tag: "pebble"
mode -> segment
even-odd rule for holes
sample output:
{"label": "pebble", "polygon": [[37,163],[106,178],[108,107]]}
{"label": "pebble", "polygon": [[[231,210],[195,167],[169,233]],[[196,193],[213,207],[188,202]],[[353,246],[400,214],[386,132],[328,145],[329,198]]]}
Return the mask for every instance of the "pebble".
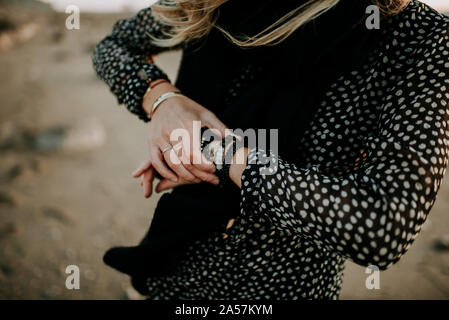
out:
{"label": "pebble", "polygon": [[6,224],[0,227],[0,239],[4,237],[9,236],[13,234],[17,233],[17,226],[13,223],[6,223]]}
{"label": "pebble", "polygon": [[50,128],[42,132],[35,136],[33,146],[34,150],[39,152],[74,151],[88,151],[100,147],[105,143],[106,137],[105,130],[101,123],[93,119],[89,119],[75,124],[71,127],[56,127]]}
{"label": "pebble", "polygon": [[6,150],[7,149],[16,149],[21,147],[24,143],[24,138],[23,131],[17,124],[10,122],[4,122],[0,127],[0,149]]}
{"label": "pebble", "polygon": [[55,207],[43,207],[42,210],[45,216],[56,220],[62,223],[67,224],[70,222],[70,218],[68,216],[64,211],[65,210]]}
{"label": "pebble", "polygon": [[58,127],[48,129],[39,134],[35,138],[34,145],[34,149],[39,152],[45,152],[58,151],[62,146],[65,132],[64,128]]}
{"label": "pebble", "polygon": [[19,200],[18,197],[10,192],[4,191],[0,191],[0,205],[3,205],[16,206],[19,204]]}
{"label": "pebble", "polygon": [[444,235],[434,242],[434,249],[437,251],[449,251],[449,235]]}
{"label": "pebble", "polygon": [[20,165],[16,165],[6,171],[2,177],[4,181],[9,182],[15,179],[20,176],[23,172],[24,171],[22,166]]}

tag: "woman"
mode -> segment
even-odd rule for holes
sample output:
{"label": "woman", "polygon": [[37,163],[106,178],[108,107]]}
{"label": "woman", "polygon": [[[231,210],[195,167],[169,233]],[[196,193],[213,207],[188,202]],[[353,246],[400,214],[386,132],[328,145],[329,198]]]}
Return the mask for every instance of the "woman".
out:
{"label": "woman", "polygon": [[[118,21],[111,34],[97,46],[94,57],[96,71],[122,103],[143,120],[151,119],[149,127],[150,158],[134,173],[135,177],[142,176],[145,196],[149,198],[156,173],[162,178],[156,187],[157,192],[173,189],[159,201],[149,232],[138,247],[113,249],[104,257],[107,263],[132,276],[134,285],[152,299],[213,299],[256,298],[295,299],[337,299],[340,290],[345,259],[365,266],[372,265],[385,269],[397,262],[412,244],[434,203],[448,161],[449,41],[449,19],[416,0],[375,1],[371,0],[283,0],[281,6],[273,0],[171,0],[162,1],[127,20]],[[194,137],[194,120],[225,135],[225,128],[279,128],[279,153],[268,153],[274,171],[260,174],[261,164],[254,160],[264,152],[263,148],[241,148],[230,152],[246,160],[216,170],[214,160],[192,161],[201,151],[199,145],[182,153],[174,152],[170,134],[175,129],[184,128]],[[152,61],[151,55],[174,48],[183,48],[183,57],[175,86]],[[381,12],[380,29],[367,28],[367,8],[376,4]]]}

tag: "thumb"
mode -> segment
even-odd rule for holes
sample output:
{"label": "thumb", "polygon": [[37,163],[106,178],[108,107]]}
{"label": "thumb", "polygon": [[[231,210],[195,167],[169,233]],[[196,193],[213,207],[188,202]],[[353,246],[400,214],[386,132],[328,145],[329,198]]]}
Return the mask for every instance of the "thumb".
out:
{"label": "thumb", "polygon": [[225,136],[225,130],[228,129],[226,125],[219,120],[215,115],[214,113],[210,112],[205,112],[201,120],[205,125],[205,126],[212,130],[216,129],[217,130],[218,130],[222,138],[226,137]]}
{"label": "thumb", "polygon": [[138,178],[139,177],[146,171],[150,168],[152,163],[151,160],[149,160],[142,162],[139,166],[132,174],[134,178]]}

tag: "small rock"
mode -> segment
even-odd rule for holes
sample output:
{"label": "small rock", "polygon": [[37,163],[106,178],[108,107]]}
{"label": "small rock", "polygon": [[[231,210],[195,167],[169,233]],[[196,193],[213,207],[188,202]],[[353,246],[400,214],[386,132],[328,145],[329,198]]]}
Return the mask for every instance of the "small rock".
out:
{"label": "small rock", "polygon": [[54,207],[44,207],[42,210],[45,216],[52,218],[56,220],[65,224],[69,223],[70,221],[69,217],[67,215],[62,209]]}
{"label": "small rock", "polygon": [[0,32],[4,32],[11,31],[16,29],[16,25],[11,21],[6,19],[6,17],[1,17],[0,20]]}
{"label": "small rock", "polygon": [[20,165],[16,165],[14,166],[8,170],[7,170],[3,176],[3,180],[4,180],[7,182],[9,182],[15,179],[20,176],[23,172],[23,167]]}
{"label": "small rock", "polygon": [[17,149],[24,146],[24,132],[17,124],[10,122],[6,122],[1,124],[0,129],[0,149],[4,150],[13,149]]}
{"label": "small rock", "polygon": [[443,235],[440,239],[436,240],[434,244],[434,249],[437,251],[449,251],[449,235]]}
{"label": "small rock", "polygon": [[39,25],[35,23],[28,23],[21,26],[17,26],[14,28],[4,32],[0,32],[0,52],[4,51],[11,48],[18,43],[23,42],[32,38],[37,32],[39,28]]}
{"label": "small rock", "polygon": [[17,196],[14,195],[9,192],[4,191],[0,191],[0,205],[5,205],[14,206],[18,205],[19,202]]}
{"label": "small rock", "polygon": [[0,239],[11,235],[16,233],[17,232],[17,228],[15,224],[13,223],[8,223],[0,227]]}
{"label": "small rock", "polygon": [[57,128],[52,128],[45,131],[39,134],[35,137],[34,146],[35,151],[44,152],[56,151],[62,148],[65,133],[65,129],[60,127],[55,127]]}
{"label": "small rock", "polygon": [[55,43],[58,43],[62,41],[64,37],[64,33],[59,29],[54,29],[51,35],[51,41]]}
{"label": "small rock", "polygon": [[5,183],[13,182],[18,181],[26,181],[30,179],[37,173],[39,173],[40,169],[36,160],[31,160],[26,163],[19,163],[15,164],[2,172],[0,176],[0,182]]}
{"label": "small rock", "polygon": [[41,152],[70,151],[85,151],[94,149],[104,144],[106,136],[105,130],[101,124],[95,120],[91,119],[76,124],[72,127],[67,128],[61,127],[56,127],[48,129],[42,132],[35,137],[33,145],[35,150]]}
{"label": "small rock", "polygon": [[0,271],[6,276],[10,276],[12,275],[14,271],[12,270],[14,269],[9,266],[5,264],[0,264]]}
{"label": "small rock", "polygon": [[63,141],[63,146],[62,146],[65,151],[84,151],[91,150],[97,148],[101,146],[105,143],[106,137],[105,130],[101,123],[94,119],[90,119],[77,124],[68,130]]}

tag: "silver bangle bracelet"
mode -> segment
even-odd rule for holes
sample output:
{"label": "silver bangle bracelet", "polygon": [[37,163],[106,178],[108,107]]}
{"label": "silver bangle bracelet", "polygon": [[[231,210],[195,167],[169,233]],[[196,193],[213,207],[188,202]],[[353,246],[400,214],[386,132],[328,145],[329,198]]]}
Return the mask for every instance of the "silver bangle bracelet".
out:
{"label": "silver bangle bracelet", "polygon": [[150,120],[154,113],[161,103],[170,98],[177,96],[182,96],[182,93],[178,91],[174,92],[167,92],[163,94],[159,97],[156,100],[153,104],[151,113],[150,114],[148,117],[149,119]]}

